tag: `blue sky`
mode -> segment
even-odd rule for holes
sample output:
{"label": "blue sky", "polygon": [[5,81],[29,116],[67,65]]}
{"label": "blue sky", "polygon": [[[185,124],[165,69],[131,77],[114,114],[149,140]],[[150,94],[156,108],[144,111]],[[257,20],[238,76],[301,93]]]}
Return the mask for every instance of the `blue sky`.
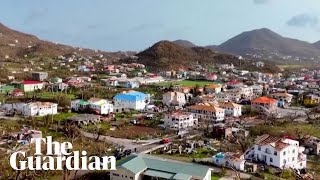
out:
{"label": "blue sky", "polygon": [[206,45],[219,44],[244,31],[266,27],[284,36],[314,42],[320,40],[320,0],[196,0],[27,0],[2,0],[0,7],[0,22],[14,29],[36,35],[42,39],[77,46],[110,51],[127,50],[142,50],[161,40],[169,40],[184,39],[189,40],[199,45]]}

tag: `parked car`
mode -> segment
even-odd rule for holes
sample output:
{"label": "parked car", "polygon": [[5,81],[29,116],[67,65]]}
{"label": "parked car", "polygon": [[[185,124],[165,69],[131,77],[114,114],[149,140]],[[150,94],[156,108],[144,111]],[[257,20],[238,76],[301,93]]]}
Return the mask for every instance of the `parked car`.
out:
{"label": "parked car", "polygon": [[123,154],[126,156],[130,155],[132,153],[131,149],[126,149],[128,150],[124,150]]}
{"label": "parked car", "polygon": [[163,138],[165,139],[161,140],[161,144],[166,144],[170,142],[171,141],[167,138]]}

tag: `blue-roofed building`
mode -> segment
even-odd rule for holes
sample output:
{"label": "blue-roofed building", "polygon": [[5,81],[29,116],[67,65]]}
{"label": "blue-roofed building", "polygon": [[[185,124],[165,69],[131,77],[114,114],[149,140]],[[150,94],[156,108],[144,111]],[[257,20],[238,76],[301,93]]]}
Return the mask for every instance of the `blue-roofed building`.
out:
{"label": "blue-roofed building", "polygon": [[146,105],[148,105],[150,101],[150,96],[151,95],[140,92],[134,91],[128,91],[130,92],[125,92],[117,94],[114,98],[115,103],[114,106],[114,112],[121,112],[127,110],[141,110],[145,109]]}
{"label": "blue-roofed building", "polygon": [[153,156],[147,155],[131,155],[125,159],[121,161],[121,162],[118,166],[116,171],[110,171],[110,180],[119,180],[130,179],[134,180],[147,179],[147,180],[158,179],[165,180],[165,179],[188,180],[194,179],[201,180],[211,180],[211,168],[205,166],[194,164],[165,159]]}

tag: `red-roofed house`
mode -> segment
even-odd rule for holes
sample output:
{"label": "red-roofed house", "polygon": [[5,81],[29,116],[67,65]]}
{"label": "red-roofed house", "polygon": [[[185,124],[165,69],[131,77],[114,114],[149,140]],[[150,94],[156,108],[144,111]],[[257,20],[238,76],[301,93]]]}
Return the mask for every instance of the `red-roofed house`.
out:
{"label": "red-roofed house", "polygon": [[30,81],[26,80],[22,82],[21,81],[20,88],[20,89],[24,91],[25,92],[31,92],[33,91],[42,89],[44,85],[42,82],[38,81]]}
{"label": "red-roofed house", "polygon": [[271,113],[275,111],[277,106],[277,100],[275,99],[270,98],[266,97],[259,97],[251,101],[251,109],[254,111],[261,113]]}

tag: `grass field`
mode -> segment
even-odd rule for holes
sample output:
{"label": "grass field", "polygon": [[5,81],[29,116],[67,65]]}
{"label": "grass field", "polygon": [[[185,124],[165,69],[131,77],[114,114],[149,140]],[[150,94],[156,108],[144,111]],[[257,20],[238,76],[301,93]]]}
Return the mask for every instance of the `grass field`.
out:
{"label": "grass field", "polygon": [[304,67],[301,65],[288,64],[286,65],[278,65],[278,67],[286,69],[291,69]]}
{"label": "grass field", "polygon": [[318,137],[320,137],[320,125],[305,124],[293,123],[286,123],[277,125],[273,126],[269,126],[261,125],[256,126],[252,129],[252,133],[255,134],[260,135],[265,134],[269,134],[277,136],[285,135],[289,135],[294,136],[294,137],[298,135],[298,133],[302,134],[306,134]]}
{"label": "grass field", "polygon": [[191,86],[199,85],[200,86],[204,86],[208,84],[212,84],[214,82],[210,81],[200,80],[196,81],[188,80],[184,80],[182,81],[172,81],[159,83],[158,85],[163,86],[168,86],[172,84],[173,85]]}
{"label": "grass field", "polygon": [[61,95],[65,95],[70,99],[72,100],[76,98],[77,97],[73,94],[69,94],[58,92],[43,92],[42,94],[41,92],[40,98],[45,99],[52,99],[57,96]]}

